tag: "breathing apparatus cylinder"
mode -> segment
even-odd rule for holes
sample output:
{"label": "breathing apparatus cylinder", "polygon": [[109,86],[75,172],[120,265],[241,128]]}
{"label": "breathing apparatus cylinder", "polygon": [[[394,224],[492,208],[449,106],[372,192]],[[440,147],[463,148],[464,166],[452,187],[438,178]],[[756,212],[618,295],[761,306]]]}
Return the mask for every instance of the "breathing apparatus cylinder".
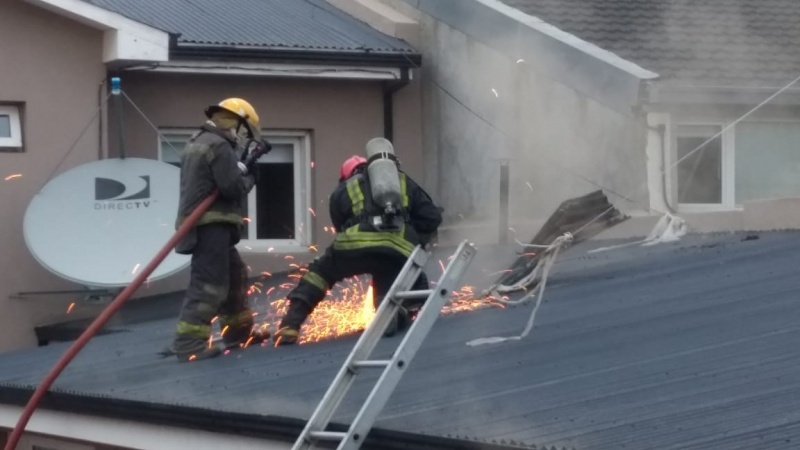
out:
{"label": "breathing apparatus cylinder", "polygon": [[373,217],[373,225],[380,228],[396,228],[395,219],[400,215],[402,208],[402,198],[399,173],[393,147],[389,140],[382,138],[374,138],[367,143],[366,148],[368,163],[367,169],[372,199],[374,204],[380,212],[380,216]]}

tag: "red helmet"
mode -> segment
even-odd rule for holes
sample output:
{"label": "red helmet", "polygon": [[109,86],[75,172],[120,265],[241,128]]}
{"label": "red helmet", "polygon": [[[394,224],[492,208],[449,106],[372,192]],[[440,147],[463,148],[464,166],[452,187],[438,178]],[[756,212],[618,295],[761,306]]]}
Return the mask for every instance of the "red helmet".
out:
{"label": "red helmet", "polygon": [[341,167],[340,172],[340,179],[344,180],[350,178],[353,174],[358,166],[367,162],[366,158],[360,156],[354,155],[344,161]]}

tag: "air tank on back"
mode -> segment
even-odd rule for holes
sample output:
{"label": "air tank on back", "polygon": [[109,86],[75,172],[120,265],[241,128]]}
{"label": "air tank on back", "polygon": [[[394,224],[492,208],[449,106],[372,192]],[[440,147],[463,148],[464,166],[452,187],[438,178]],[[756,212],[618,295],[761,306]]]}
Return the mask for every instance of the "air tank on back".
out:
{"label": "air tank on back", "polygon": [[402,199],[399,174],[395,159],[393,145],[386,138],[374,138],[366,144],[367,159],[370,161],[367,168],[373,202],[387,218],[393,216],[398,213],[402,205]]}

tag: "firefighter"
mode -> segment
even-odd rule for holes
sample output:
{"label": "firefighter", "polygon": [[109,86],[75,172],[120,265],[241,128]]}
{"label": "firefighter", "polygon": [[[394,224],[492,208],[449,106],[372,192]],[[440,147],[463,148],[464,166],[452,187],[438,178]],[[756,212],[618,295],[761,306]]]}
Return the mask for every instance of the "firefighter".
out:
{"label": "firefighter", "polygon": [[[259,332],[253,333],[253,314],[246,304],[247,268],[234,245],[240,241],[245,197],[255,184],[255,158],[246,159],[247,150],[269,144],[261,143],[259,118],[253,106],[243,99],[228,98],[216,105],[209,106],[205,111],[208,121],[190,139],[181,156],[180,195],[177,228],[199,203],[217,189],[219,196],[186,237],[176,247],[176,253],[191,254],[190,280],[176,328],[174,341],[167,353],[176,355],[180,362],[212,358],[222,353],[222,349],[210,343],[211,321],[218,316],[225,346],[231,348],[248,341],[262,342],[269,337]],[[245,143],[243,155],[241,143]]]}
{"label": "firefighter", "polygon": [[[331,220],[337,233],[333,243],[323,254],[312,262],[296,287],[287,295],[290,305],[275,334],[274,341],[276,345],[289,345],[297,342],[302,324],[337,281],[356,275],[371,274],[376,308],[393,283],[417,244],[426,245],[442,221],[441,211],[433,202],[426,192],[402,171],[396,171],[402,205],[396,229],[387,229],[375,225],[375,218],[381,216],[381,209],[373,199],[367,160],[361,157],[354,156],[343,163],[340,174],[340,182],[331,195],[329,202]],[[394,154],[392,145],[387,139],[377,138],[367,143],[367,153]],[[403,308],[386,331],[388,337],[408,326],[410,319],[409,311]],[[413,286],[415,290],[428,289],[427,277],[422,274]],[[399,162],[394,158],[395,167],[399,169]],[[422,301],[418,301],[413,307],[418,307]]]}

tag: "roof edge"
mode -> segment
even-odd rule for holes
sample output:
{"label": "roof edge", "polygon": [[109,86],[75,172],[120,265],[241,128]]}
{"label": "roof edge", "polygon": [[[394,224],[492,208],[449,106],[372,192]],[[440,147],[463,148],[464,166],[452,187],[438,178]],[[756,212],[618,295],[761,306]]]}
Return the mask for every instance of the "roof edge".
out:
{"label": "roof edge", "polygon": [[648,82],[645,102],[652,105],[659,104],[707,104],[730,105],[754,105],[759,104],[774,96],[769,102],[773,105],[792,106],[800,106],[800,85],[766,86],[757,87],[675,84],[659,82]]}
{"label": "roof edge", "polygon": [[634,107],[639,104],[643,81],[656,79],[659,75],[561,30],[537,18],[524,13],[496,0],[398,0],[406,3],[427,15],[467,35],[513,61],[524,61],[538,72],[622,114],[629,115]]}
{"label": "roof edge", "polygon": [[[72,421],[77,419],[74,414],[124,420],[171,427],[240,435],[290,443],[295,441],[306,424],[306,420],[279,416],[264,416],[213,410],[187,406],[159,404],[132,400],[50,391],[42,400],[40,408],[73,414]],[[372,428],[362,448],[393,450],[416,448],[451,450],[503,450],[529,448],[524,445],[509,445],[470,440],[411,433],[377,428]],[[0,404],[15,406],[24,406],[34,391],[34,387],[24,387],[0,385]],[[332,423],[330,427],[335,431],[346,431],[346,425]]]}
{"label": "roof edge", "polygon": [[237,47],[210,45],[187,45],[183,44],[173,47],[170,55],[177,59],[208,59],[219,60],[230,58],[244,61],[261,62],[308,63],[337,65],[348,65],[352,64],[374,66],[388,66],[406,68],[419,68],[422,63],[421,53],[344,51],[336,50],[313,50],[283,49],[248,47]]}
{"label": "roof edge", "polygon": [[103,62],[107,63],[120,60],[135,61],[169,61],[170,33],[140,22],[135,21],[122,15],[81,0],[23,0],[28,3],[100,30],[104,31],[103,44]]}
{"label": "roof edge", "polygon": [[564,44],[574,48],[610,65],[641,79],[645,80],[657,78],[659,75],[613,53],[554,26],[535,16],[525,13],[498,0],[474,0],[498,11],[541,33],[546,35]]}

